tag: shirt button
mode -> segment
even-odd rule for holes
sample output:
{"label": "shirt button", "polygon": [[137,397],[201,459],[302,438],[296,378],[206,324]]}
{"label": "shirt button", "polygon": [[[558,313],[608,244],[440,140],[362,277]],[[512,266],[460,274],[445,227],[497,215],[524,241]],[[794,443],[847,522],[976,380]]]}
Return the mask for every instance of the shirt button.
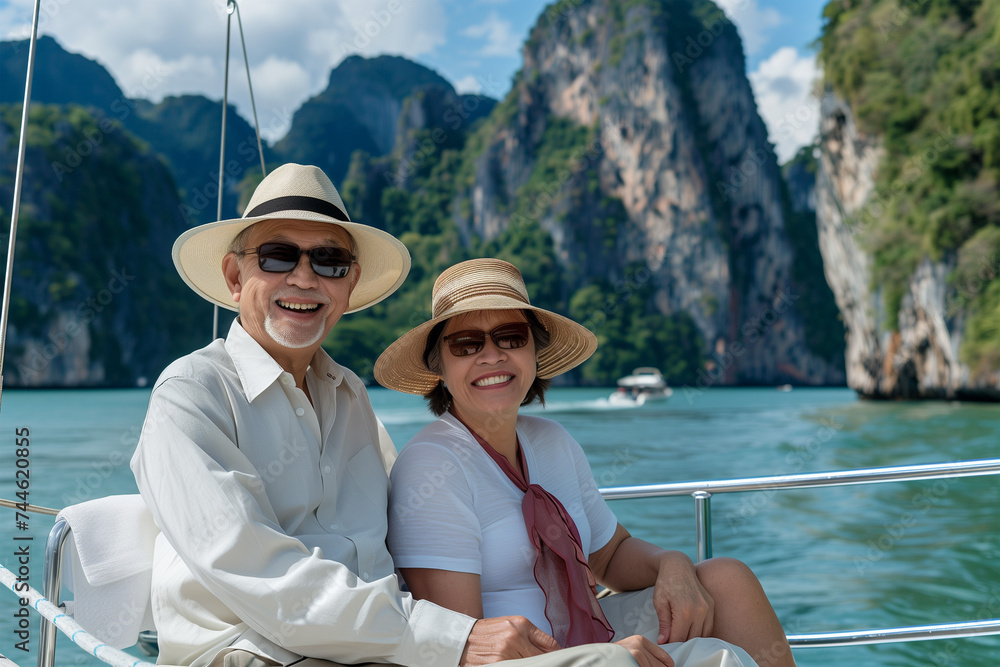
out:
{"label": "shirt button", "polygon": [[300,407],[296,408],[295,412],[297,416],[302,416],[306,413],[305,412],[304,408]]}
{"label": "shirt button", "polygon": [[337,524],[330,524],[329,529],[333,531],[337,530],[339,529],[339,525]]}
{"label": "shirt button", "polygon": [[292,379],[286,375],[281,378],[281,383],[286,386],[288,386],[292,384]]}
{"label": "shirt button", "polygon": [[324,466],[323,471],[326,474],[330,474],[332,469],[331,468],[330,466]]}
{"label": "shirt button", "polygon": [[362,578],[367,580],[369,577],[370,575],[368,571],[362,573]]}

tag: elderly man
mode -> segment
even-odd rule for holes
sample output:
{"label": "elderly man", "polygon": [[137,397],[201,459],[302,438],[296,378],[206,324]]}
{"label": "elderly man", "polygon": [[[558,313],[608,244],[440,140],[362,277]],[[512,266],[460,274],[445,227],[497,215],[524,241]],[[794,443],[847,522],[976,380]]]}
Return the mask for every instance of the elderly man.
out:
{"label": "elderly man", "polygon": [[554,640],[521,617],[477,620],[401,593],[386,546],[387,469],[396,452],[374,415],[364,386],[354,373],[333,361],[320,346],[343,314],[360,310],[389,296],[405,278],[411,261],[403,244],[385,232],[350,220],[336,188],[318,168],[289,164],[274,170],[257,188],[243,218],[204,225],[184,233],[174,245],[174,261],[183,279],[202,297],[240,313],[226,337],[172,363],[156,382],[132,467],[141,493],[161,532],[156,541],[152,597],[162,663],[176,665],[255,666],[377,662],[404,665],[486,664],[513,658],[528,665],[637,664],[670,664],[669,657],[649,642],[628,647],[600,645],[558,651]]}

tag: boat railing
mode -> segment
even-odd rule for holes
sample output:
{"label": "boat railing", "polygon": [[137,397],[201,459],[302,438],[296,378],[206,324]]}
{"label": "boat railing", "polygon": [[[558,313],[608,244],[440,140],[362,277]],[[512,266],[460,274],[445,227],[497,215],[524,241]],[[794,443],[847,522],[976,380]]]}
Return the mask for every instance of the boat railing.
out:
{"label": "boat railing", "polygon": [[[712,557],[712,534],[711,499],[714,494],[814,488],[922,480],[947,479],[1000,474],[1000,458],[967,461],[822,472],[703,481],[693,481],[635,486],[609,487],[599,489],[607,500],[686,496],[693,497],[696,535],[696,559],[701,561]],[[1000,618],[967,622],[865,630],[787,635],[792,647],[828,647],[994,635],[1000,635]]]}

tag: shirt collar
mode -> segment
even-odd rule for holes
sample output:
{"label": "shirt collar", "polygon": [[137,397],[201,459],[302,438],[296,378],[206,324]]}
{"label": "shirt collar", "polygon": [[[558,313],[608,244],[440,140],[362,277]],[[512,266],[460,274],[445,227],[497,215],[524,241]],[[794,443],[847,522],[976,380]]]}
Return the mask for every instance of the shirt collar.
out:
{"label": "shirt collar", "polygon": [[[232,360],[248,400],[252,402],[271,385],[278,380],[285,371],[264,348],[243,329],[238,320],[234,319],[225,343],[225,347]],[[335,362],[321,347],[311,360],[310,369],[314,377],[323,382],[330,382],[330,388],[334,389],[342,383],[345,375],[345,369]],[[351,388],[350,382],[346,387]]]}
{"label": "shirt collar", "polygon": [[[342,384],[345,377],[345,368],[341,366],[333,360],[325,350],[321,347],[317,351],[311,361],[310,368],[315,378],[325,382],[330,382],[330,388],[334,389],[338,387]],[[349,382],[344,385],[353,392],[353,388]]]}

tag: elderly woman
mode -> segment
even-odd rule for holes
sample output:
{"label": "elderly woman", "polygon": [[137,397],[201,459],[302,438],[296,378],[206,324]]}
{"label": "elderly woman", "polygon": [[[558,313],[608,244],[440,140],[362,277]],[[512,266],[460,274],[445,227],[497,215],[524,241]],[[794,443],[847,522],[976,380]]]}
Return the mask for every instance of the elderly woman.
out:
{"label": "elderly woman", "polygon": [[[424,396],[439,419],[422,430],[404,447],[392,471],[388,547],[413,596],[480,618],[523,615],[565,647],[612,640],[625,644],[641,664],[718,665],[795,665],[784,633],[755,575],[739,561],[717,558],[695,565],[684,553],[664,550],[629,535],[602,499],[581,447],[559,424],[543,418],[519,415],[519,407],[543,398],[549,379],[584,362],[598,346],[593,334],[573,321],[530,304],[520,272],[510,264],[493,258],[462,262],[443,272],[433,287],[432,319],[401,336],[380,357],[373,372],[383,386]],[[596,599],[596,582],[615,592],[636,591]]]}

